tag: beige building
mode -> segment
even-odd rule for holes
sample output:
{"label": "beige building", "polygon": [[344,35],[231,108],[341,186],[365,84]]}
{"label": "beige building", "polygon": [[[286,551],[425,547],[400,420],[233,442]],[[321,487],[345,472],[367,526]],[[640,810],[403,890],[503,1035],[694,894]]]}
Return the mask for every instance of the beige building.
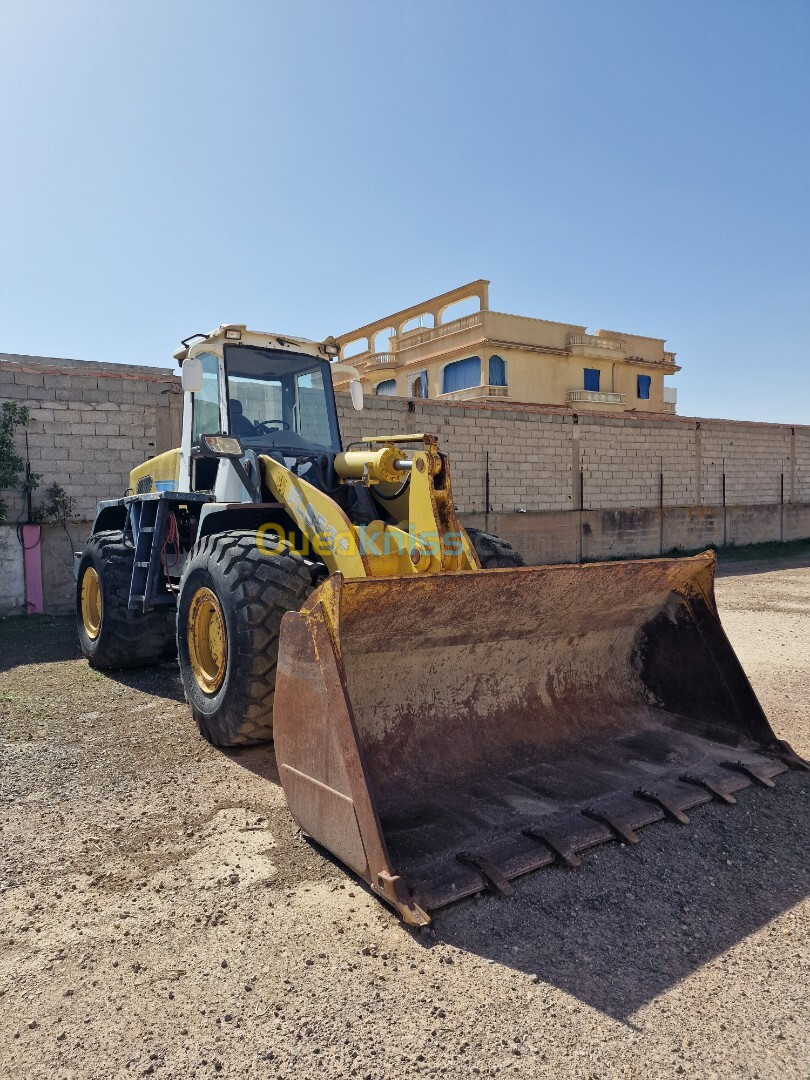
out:
{"label": "beige building", "polygon": [[[592,409],[617,412],[675,413],[676,389],[664,385],[665,376],[680,371],[673,352],[665,350],[665,340],[604,330],[589,335],[587,327],[491,311],[488,305],[488,281],[478,280],[340,335],[341,359],[358,367],[366,393],[450,401],[501,399],[518,402],[563,405],[575,410]],[[479,310],[456,317],[452,309],[478,301]]]}

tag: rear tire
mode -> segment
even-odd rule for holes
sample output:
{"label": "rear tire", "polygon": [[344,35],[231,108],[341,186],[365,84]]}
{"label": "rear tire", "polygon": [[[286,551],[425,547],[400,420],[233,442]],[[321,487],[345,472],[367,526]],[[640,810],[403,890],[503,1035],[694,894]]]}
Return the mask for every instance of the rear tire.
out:
{"label": "rear tire", "polygon": [[216,746],[248,745],[271,740],[274,691],[281,618],[287,611],[298,610],[313,588],[310,571],[302,558],[289,550],[269,557],[258,548],[255,531],[233,531],[205,536],[191,551],[181,579],[177,626],[178,659],[186,697],[201,734]]}
{"label": "rear tire", "polygon": [[479,558],[483,569],[514,567],[523,567],[525,563],[521,555],[507,542],[496,535],[487,533],[473,528],[467,528],[466,532]]}
{"label": "rear tire", "polygon": [[175,654],[175,608],[145,614],[129,610],[128,605],[135,547],[124,539],[120,530],[97,532],[88,541],[81,558],[77,580],[76,606],[78,634],[82,651],[92,667],[99,669],[123,669],[148,665],[172,658]]}

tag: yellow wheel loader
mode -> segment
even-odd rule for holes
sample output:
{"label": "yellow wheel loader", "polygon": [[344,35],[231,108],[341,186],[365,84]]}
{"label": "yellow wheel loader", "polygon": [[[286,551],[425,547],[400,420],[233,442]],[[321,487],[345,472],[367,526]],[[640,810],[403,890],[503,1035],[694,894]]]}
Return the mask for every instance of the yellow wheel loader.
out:
{"label": "yellow wheel loader", "polygon": [[334,370],[350,375],[353,405],[363,407],[358,373],[335,361],[340,347],[226,325],[186,340],[174,356],[181,365],[184,405],[181,446],[133,470],[125,497],[101,503],[77,569],[77,625],[84,654],[95,668],[121,668],[177,656],[187,699],[201,733],[214,744],[233,747],[273,739],[280,778],[292,813],[304,831],[359,875],[412,926],[427,923],[434,909],[484,889],[508,896],[516,876],[556,862],[573,868],[585,850],[613,839],[636,844],[638,829],[662,820],[687,824],[689,811],[711,801],[729,804],[748,785],[773,787],[776,775],[807,765],[776,738],[721,627],[713,595],[714,555],[620,563],[528,567],[502,539],[462,528],[453,505],[449,462],[432,435],[376,435],[342,448],[332,382]]}

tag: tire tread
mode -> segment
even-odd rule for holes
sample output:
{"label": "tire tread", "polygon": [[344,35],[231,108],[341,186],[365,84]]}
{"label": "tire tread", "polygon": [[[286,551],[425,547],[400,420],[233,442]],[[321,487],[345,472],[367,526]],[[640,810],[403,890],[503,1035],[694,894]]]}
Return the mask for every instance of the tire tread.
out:
{"label": "tire tread", "polygon": [[183,630],[178,619],[178,652],[186,697],[200,731],[212,743],[222,746],[245,745],[272,739],[272,709],[281,617],[288,611],[298,610],[312,589],[311,572],[304,561],[291,551],[269,557],[258,549],[255,532],[232,530],[203,537],[189,555],[181,581],[181,598],[189,577],[198,570],[216,568],[228,584],[228,597],[220,596],[220,602],[228,605],[236,631],[234,653],[239,671],[231,674],[233,683],[221,707],[211,716],[196,707],[189,692],[189,681],[194,678],[186,663],[187,652],[180,637]]}

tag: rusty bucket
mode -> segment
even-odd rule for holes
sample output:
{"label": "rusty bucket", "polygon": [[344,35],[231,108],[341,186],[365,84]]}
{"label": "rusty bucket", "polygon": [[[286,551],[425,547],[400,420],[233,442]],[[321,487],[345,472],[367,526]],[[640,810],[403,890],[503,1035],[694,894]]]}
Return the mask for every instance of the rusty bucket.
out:
{"label": "rusty bucket", "polygon": [[283,616],[274,709],[274,739],[281,780],[291,811],[303,830],[369,883],[410,925],[426,923],[434,909],[486,888],[508,896],[518,875],[555,862],[575,866],[582,851],[612,839],[635,844],[637,829],[664,819],[687,823],[690,809],[713,800],[732,804],[737,791],[751,784],[772,786],[775,775],[805,764],[777,740],[719,622],[714,596],[715,557],[710,552],[693,558],[509,569],[390,579],[345,580],[335,574],[315,591],[301,611]]}

